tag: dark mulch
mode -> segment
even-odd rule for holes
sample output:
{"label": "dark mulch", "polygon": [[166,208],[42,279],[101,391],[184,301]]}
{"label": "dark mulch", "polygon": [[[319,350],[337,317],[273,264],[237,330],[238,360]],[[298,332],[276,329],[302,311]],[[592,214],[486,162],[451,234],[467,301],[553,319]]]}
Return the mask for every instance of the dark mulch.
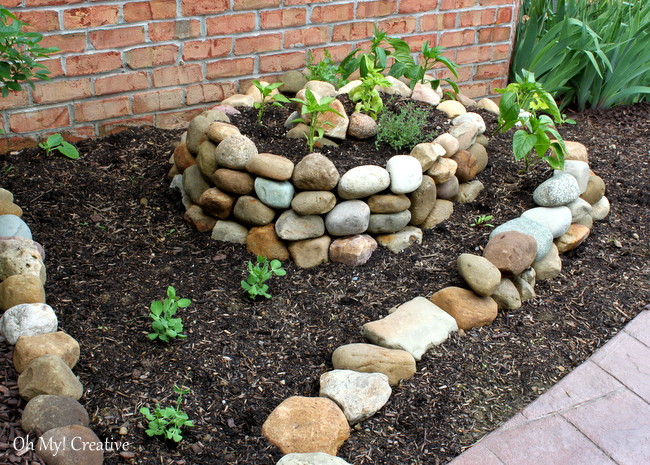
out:
{"label": "dark mulch", "polygon": [[[261,425],[276,405],[291,395],[316,396],[319,374],[331,369],[330,354],[340,345],[361,341],[360,325],[385,316],[389,308],[417,296],[427,296],[448,285],[463,285],[454,268],[459,253],[480,253],[490,231],[468,226],[479,215],[492,214],[497,225],[532,207],[531,191],[551,173],[541,164],[522,177],[511,157],[509,135],[491,138],[489,167],[478,177],[487,187],[475,203],[457,206],[452,219],[425,234],[423,243],[395,256],[380,248],[365,266],[354,269],[333,263],[304,271],[286,262],[287,276],[269,281],[272,300],[251,303],[238,285],[250,256],[242,246],[220,243],[190,229],[182,220],[183,210],[178,193],[168,188],[167,161],[181,133],[143,127],[79,144],[81,160],[71,161],[32,149],[0,156],[1,185],[13,192],[36,239],[46,246],[48,271],[47,300],[59,315],[60,327],[81,342],[82,356],[75,370],[85,387],[84,402],[98,436],[129,441],[133,460],[108,452],[105,463],[224,464],[273,464],[282,455],[260,435]],[[583,246],[563,256],[563,272],[557,279],[536,285],[537,297],[515,312],[501,313],[491,326],[456,335],[424,356],[415,376],[394,389],[391,399],[377,415],[356,427],[338,454],[354,464],[445,463],[514,414],[585,359],[633,318],[650,300],[648,259],[650,255],[648,209],[650,103],[574,115],[579,124],[561,128],[567,139],[580,141],[589,148],[592,169],[606,181],[613,213],[597,225]],[[145,435],[140,406],[173,403],[175,383],[192,389],[182,407],[196,423],[176,449]],[[149,342],[148,303],[163,297],[168,284],[194,303],[180,312],[189,338],[166,345]],[[17,427],[24,401],[18,401],[9,347],[2,342],[0,462],[14,453],[9,440]],[[363,163],[382,163],[394,153],[370,143],[346,142],[338,150],[324,150],[342,170]],[[233,120],[258,143],[259,149],[298,158],[307,153],[302,140],[276,145],[271,136],[287,114],[275,109],[266,118],[269,127],[257,137],[240,117]],[[447,120],[431,118],[430,128],[448,128]],[[11,463],[28,463],[29,454]],[[492,128],[495,119],[485,115]]]}

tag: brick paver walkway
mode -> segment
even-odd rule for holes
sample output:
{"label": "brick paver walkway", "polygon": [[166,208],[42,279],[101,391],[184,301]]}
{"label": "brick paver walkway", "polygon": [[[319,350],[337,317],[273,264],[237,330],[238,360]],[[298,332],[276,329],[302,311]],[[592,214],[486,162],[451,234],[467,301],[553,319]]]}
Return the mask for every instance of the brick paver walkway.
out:
{"label": "brick paver walkway", "polygon": [[591,357],[536,400],[495,431],[485,437],[454,460],[448,465],[650,465],[650,311],[646,309]]}

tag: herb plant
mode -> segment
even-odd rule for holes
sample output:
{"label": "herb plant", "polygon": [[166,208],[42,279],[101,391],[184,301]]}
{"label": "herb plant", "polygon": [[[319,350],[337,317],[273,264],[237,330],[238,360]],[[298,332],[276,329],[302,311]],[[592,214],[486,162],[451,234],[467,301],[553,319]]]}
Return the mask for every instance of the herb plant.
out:
{"label": "herb plant", "polygon": [[[372,67],[372,64],[367,63],[368,71],[361,81],[361,84],[354,88],[349,92],[349,96],[352,101],[356,102],[355,111],[366,113],[375,120],[383,108],[383,100],[375,86],[388,87],[392,85],[378,70]],[[369,59],[367,57],[363,59]]]}
{"label": "herb plant", "polygon": [[305,117],[309,117],[309,131],[307,135],[307,139],[310,152],[313,152],[315,142],[323,137],[325,129],[323,125],[333,126],[330,122],[320,123],[319,116],[327,112],[332,112],[340,116],[342,116],[339,112],[333,109],[330,105],[336,99],[332,97],[326,97],[320,98],[316,97],[310,88],[305,89],[304,99],[296,98],[289,99],[302,105],[300,112],[301,118],[297,118],[292,122],[305,122]]}
{"label": "herb plant", "polygon": [[376,146],[381,142],[385,142],[397,151],[407,148],[411,148],[419,143],[424,141],[428,136],[424,131],[427,121],[427,113],[424,109],[416,108],[415,104],[409,101],[401,108],[399,113],[386,110],[380,114],[377,127]]}
{"label": "herb plant", "polygon": [[342,77],[346,79],[358,69],[362,78],[368,73],[370,68],[381,71],[387,68],[388,58],[392,52],[386,48],[382,47],[382,42],[386,41],[387,37],[386,32],[382,31],[375,26],[371,40],[370,49],[368,52],[361,52],[361,49],[355,49],[346,56],[340,65]]}
{"label": "herb plant", "polygon": [[152,320],[152,328],[155,332],[149,334],[148,337],[152,340],[159,339],[164,342],[169,342],[170,339],[181,338],[186,338],[187,336],[181,333],[183,329],[181,318],[173,318],[178,308],[186,308],[191,304],[191,300],[177,297],[174,287],[169,286],[167,290],[167,297],[161,301],[152,301],[150,308],[151,311],[149,316]]}
{"label": "herb plant", "polygon": [[189,388],[181,388],[175,385],[173,391],[179,394],[175,406],[162,408],[157,404],[152,413],[149,408],[145,407],[140,408],[139,411],[149,422],[146,434],[151,437],[156,436],[162,436],[166,439],[179,442],[183,439],[182,432],[182,428],[195,426],[189,418],[180,408],[183,396],[190,392]]}
{"label": "herb plant", "polygon": [[54,150],[58,151],[65,156],[71,159],[79,159],[79,153],[75,146],[71,144],[63,139],[62,135],[57,133],[52,135],[48,137],[46,141],[39,143],[39,147],[45,150],[47,156],[51,155]]}
{"label": "herb plant", "polygon": [[287,273],[282,267],[281,262],[276,259],[269,262],[266,257],[261,256],[257,256],[257,261],[254,265],[250,260],[248,263],[248,276],[245,281],[241,281],[241,286],[248,294],[251,299],[255,299],[258,295],[268,299],[272,296],[268,293],[268,285],[263,284],[274,275],[279,276],[283,276]]}
{"label": "herb plant", "polygon": [[257,80],[253,80],[253,84],[260,92],[262,96],[262,102],[254,102],[254,108],[258,110],[257,120],[258,124],[261,124],[264,113],[269,105],[281,107],[283,103],[290,103],[289,99],[281,93],[279,93],[272,95],[273,91],[283,84],[280,82],[272,83],[264,85]]}
{"label": "herb plant", "polygon": [[[407,50],[401,50],[402,45],[396,43],[395,48],[396,52],[393,55],[396,61],[391,68],[389,74],[396,77],[404,76],[410,80],[410,87],[412,90],[417,82],[426,83],[426,73],[434,67],[438,63],[442,64],[458,79],[458,75],[456,70],[457,66],[453,61],[442,55],[443,47],[431,47],[427,40],[422,47],[422,59],[419,64],[411,57],[410,48]],[[457,84],[452,79],[442,79],[451,86],[457,95],[459,91]],[[433,89],[438,89],[441,79],[434,79],[429,82]]]}
{"label": "herb plant", "polygon": [[337,89],[345,85],[348,82],[342,76],[342,70],[339,65],[335,64],[329,51],[325,49],[324,54],[324,58],[317,63],[314,63],[314,58],[312,52],[308,53],[307,69],[309,70],[308,80],[316,80],[328,82],[335,86]]}
{"label": "herb plant", "polygon": [[471,227],[487,227],[492,228],[495,226],[492,224],[488,222],[493,219],[493,215],[480,215],[471,223],[470,224]]}

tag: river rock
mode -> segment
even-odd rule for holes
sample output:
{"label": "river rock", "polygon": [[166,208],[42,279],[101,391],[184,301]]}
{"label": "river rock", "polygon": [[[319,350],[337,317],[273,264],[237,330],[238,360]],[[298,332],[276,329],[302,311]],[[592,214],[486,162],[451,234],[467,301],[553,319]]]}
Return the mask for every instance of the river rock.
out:
{"label": "river rock", "polygon": [[411,205],[409,209],[411,213],[411,224],[418,226],[424,222],[431,212],[434,206],[437,196],[437,189],[434,180],[426,174],[422,179],[420,186],[413,192],[409,194],[410,203]]}
{"label": "river rock", "polygon": [[260,200],[251,196],[242,196],[237,199],[233,211],[234,215],[238,220],[251,225],[260,226],[266,225],[272,222],[275,216],[275,211]]}
{"label": "river rock", "polygon": [[354,138],[364,140],[376,136],[377,132],[377,124],[375,120],[368,115],[354,111],[350,117],[348,129],[348,135]]}
{"label": "river rock", "polygon": [[515,277],[513,280],[513,284],[514,284],[520,296],[521,301],[524,302],[531,299],[535,298],[536,294],[532,285],[523,279],[519,277]]}
{"label": "river rock", "polygon": [[459,142],[455,137],[448,133],[443,133],[436,138],[433,142],[435,144],[439,144],[446,150],[445,157],[450,157],[456,153],[459,149]]}
{"label": "river rock", "polygon": [[349,123],[349,118],[342,103],[338,100],[335,100],[328,106],[336,112],[331,111],[325,112],[320,114],[317,120],[319,125],[324,129],[324,134],[326,137],[340,140],[344,140],[347,134]]}
{"label": "river rock", "polygon": [[319,153],[312,153],[307,155],[296,164],[292,176],[292,182],[297,189],[306,190],[322,191],[331,190],[335,188],[340,179],[340,176],[335,166],[331,160],[325,156]]}
{"label": "river rock", "polygon": [[437,185],[437,198],[444,200],[451,200],[455,198],[459,194],[460,188],[460,184],[458,180],[455,176],[451,176],[450,179],[443,183]]}
{"label": "river rock", "polygon": [[588,203],[592,205],[596,203],[605,195],[606,187],[604,182],[602,178],[596,175],[593,175],[589,177],[587,186],[586,191],[582,193],[581,198],[588,202]]}
{"label": "river rock", "polygon": [[282,240],[278,237],[273,223],[267,225],[254,227],[250,229],[246,239],[246,250],[256,256],[265,256],[269,261],[275,259],[282,261],[288,260],[290,256],[288,249]]}
{"label": "river rock", "polygon": [[3,201],[10,202],[14,203],[14,197],[12,192],[6,189],[2,188],[0,188],[0,200]]}
{"label": "river rock", "polygon": [[396,194],[407,194],[416,190],[422,182],[422,168],[419,161],[416,158],[409,155],[397,155],[390,158],[386,165],[386,170],[390,177],[390,190]]}
{"label": "river rock", "polygon": [[573,221],[574,224],[578,224],[583,225],[589,228],[590,230],[593,226],[593,221],[594,223],[593,217],[589,214],[588,214],[581,217],[577,218]]}
{"label": "river rock", "polygon": [[329,234],[335,236],[343,236],[360,234],[366,231],[368,227],[370,216],[370,209],[365,202],[358,200],[348,200],[338,204],[326,215],[325,222],[326,228]]}
{"label": "river rock", "polygon": [[457,168],[455,174],[461,184],[462,183],[467,182],[474,178],[477,174],[478,166],[477,160],[468,150],[461,149],[450,158],[457,163]]}
{"label": "river rock", "polygon": [[253,96],[241,94],[234,94],[224,99],[221,103],[222,105],[226,105],[234,107],[247,107],[252,108],[254,105],[254,100]]}
{"label": "river rock", "polygon": [[477,134],[482,134],[485,132],[486,128],[485,122],[480,114],[473,112],[467,112],[463,114],[456,117],[452,120],[452,126],[460,126],[465,123],[470,122],[477,126]]}
{"label": "river rock", "polygon": [[337,188],[338,194],[342,199],[357,199],[369,196],[384,190],[390,186],[391,182],[390,176],[388,171],[380,166],[372,165],[363,165],[351,169],[342,175]]}
{"label": "river rock", "polygon": [[329,262],[329,248],[332,241],[329,236],[322,236],[316,238],[297,241],[289,244],[288,249],[292,260],[299,268],[311,268]]}
{"label": "river rock", "polygon": [[323,452],[335,456],[339,448],[349,436],[349,427],[346,417],[338,406],[329,399],[321,397],[312,398],[308,397],[294,396],[286,399],[273,410],[262,426],[262,434],[274,445],[280,448],[283,454],[297,453]]}
{"label": "river rock", "polygon": [[581,194],[585,192],[590,176],[591,171],[588,164],[586,162],[574,160],[565,160],[564,164],[564,168],[562,171],[558,170],[555,170],[554,175],[562,173],[567,173],[572,175],[576,180],[578,184],[579,190]]}
{"label": "river rock", "polygon": [[13,356],[14,367],[18,373],[22,373],[31,361],[43,355],[52,354],[58,355],[71,369],[75,366],[79,358],[80,352],[79,343],[73,338],[62,331],[48,333],[31,336],[23,336],[19,337],[16,343]]}
{"label": "river rock", "polygon": [[546,280],[553,279],[560,274],[562,267],[561,258],[560,258],[558,249],[556,245],[552,244],[549,251],[542,259],[535,261],[532,265],[536,273],[536,279],[541,281]]}
{"label": "river rock", "polygon": [[458,329],[456,322],[450,315],[431,302],[422,297],[417,297],[391,310],[392,313],[380,320],[370,322],[363,325],[362,330],[363,336],[374,344],[391,349],[401,349],[410,353],[416,361],[420,360],[422,355],[430,348],[443,342],[447,339],[450,333]]}
{"label": "river rock", "polygon": [[575,222],[580,218],[584,217],[586,215],[592,215],[593,208],[588,202],[581,198],[577,198],[577,199],[570,203],[566,205],[570,210],[572,218],[570,222]]}
{"label": "river rock", "polygon": [[606,218],[610,211],[610,205],[609,201],[605,195],[600,200],[592,205],[592,218],[597,221],[604,220],[602,219]]}
{"label": "river rock", "polygon": [[414,244],[422,244],[423,234],[421,229],[415,226],[408,226],[400,231],[390,234],[378,235],[376,238],[379,245],[385,247],[393,253],[399,253]]}
{"label": "river rock", "polygon": [[280,76],[279,81],[282,82],[282,86],[278,89],[283,92],[294,94],[305,87],[307,80],[303,73],[297,70],[291,70],[287,71]]}
{"label": "river rock", "polygon": [[536,260],[537,247],[537,243],[533,237],[518,231],[513,230],[511,231],[505,231],[491,236],[487,244],[484,249],[484,257],[492,263],[504,274],[510,276],[518,275],[530,266]]}
{"label": "river rock", "polygon": [[[39,440],[36,447],[37,455],[42,458],[47,465],[102,465],[104,454],[102,446],[102,442],[92,430],[84,426],[76,425],[71,425],[62,427],[54,428],[46,432]],[[51,444],[60,444],[64,446],[59,449],[48,446]]]}
{"label": "river rock", "polygon": [[453,202],[444,199],[438,198],[435,203],[433,208],[430,214],[425,221],[425,222],[419,226],[424,229],[431,229],[451,217],[454,209]]}
{"label": "river rock", "polygon": [[[451,158],[439,158],[426,173],[433,178],[437,185],[441,185],[446,183],[454,177],[458,168],[457,162]],[[458,178],[454,184],[458,185]]]}
{"label": "river rock", "polygon": [[488,98],[481,98],[477,103],[476,107],[480,109],[483,109],[498,116],[500,114],[500,110],[498,105],[492,100]]}
{"label": "river rock", "polygon": [[77,401],[67,396],[49,395],[41,395],[31,399],[25,407],[21,419],[21,428],[28,433],[37,430],[43,433],[55,428],[72,425],[89,426],[89,417],[87,412],[83,406]]}
{"label": "river rock", "polygon": [[3,215],[0,215],[0,237],[19,237],[32,240],[32,235],[31,231],[27,225],[22,219],[15,215],[7,214]]}
{"label": "river rock", "polygon": [[313,453],[295,453],[284,455],[275,465],[352,465],[342,459],[322,452],[317,452]]}
{"label": "river rock", "polygon": [[198,166],[201,173],[207,180],[213,181],[214,172],[218,169],[218,164],[216,158],[216,151],[217,145],[207,139],[199,146],[198,153],[196,157],[195,164]]}
{"label": "river rock", "polygon": [[39,276],[31,275],[21,275],[16,274],[8,277],[0,283],[0,310],[4,311],[16,305],[28,303],[45,303],[45,293],[43,284]]}
{"label": "river rock", "polygon": [[398,79],[392,76],[385,76],[387,80],[391,83],[391,86],[384,87],[376,86],[376,89],[380,92],[390,95],[396,95],[407,98],[411,96],[412,92],[409,86],[404,83]]}
{"label": "river rock", "polygon": [[450,118],[454,118],[467,112],[465,107],[461,103],[454,100],[447,100],[440,103],[436,108],[444,113]]}
{"label": "river rock", "polygon": [[578,198],[581,192],[577,181],[575,177],[568,173],[560,172],[542,183],[533,191],[533,201],[539,206],[552,207],[565,205],[573,201]]}
{"label": "river rock", "polygon": [[381,373],[364,373],[348,370],[334,370],[320,375],[320,387],[319,396],[331,399],[341,408],[350,426],[358,423],[372,416],[383,407],[390,397],[392,390],[388,382],[388,377]]}
{"label": "river rock", "polygon": [[457,270],[459,274],[476,293],[481,296],[490,296],[496,289],[499,285],[501,280],[501,274],[498,268],[486,258],[470,254],[464,253],[457,258]]}
{"label": "river rock", "polygon": [[211,123],[218,121],[229,123],[231,121],[226,114],[218,110],[208,110],[210,111],[205,111],[193,118],[188,125],[186,141],[186,146],[190,153],[194,154],[198,153],[199,146],[207,139],[207,131]]}
{"label": "river rock", "polygon": [[371,213],[376,214],[380,214],[397,213],[409,209],[411,206],[411,200],[404,194],[379,194],[370,196],[367,200]]}
{"label": "river rock", "polygon": [[590,228],[584,225],[578,224],[572,224],[566,233],[554,240],[560,254],[567,252],[576,248],[583,243],[590,233]]}
{"label": "river rock", "polygon": [[553,238],[557,238],[567,231],[572,221],[572,214],[570,209],[565,206],[560,206],[558,207],[538,207],[527,210],[520,216],[522,217],[530,219],[546,227],[551,233]]}
{"label": "river rock", "polygon": [[236,222],[220,220],[216,222],[211,234],[211,239],[224,242],[241,244],[245,244],[248,233],[248,229],[244,226]]}
{"label": "river rock", "polygon": [[56,332],[58,325],[58,321],[53,309],[49,305],[42,303],[28,303],[17,305],[8,309],[0,318],[0,334],[6,339],[9,344],[14,345],[20,336],[33,336],[47,333]]}
{"label": "river rock", "polygon": [[[260,90],[254,85],[250,85],[246,91],[245,90],[245,95],[249,95],[249,96],[253,97],[254,104],[260,104],[263,100],[263,96]],[[273,89],[268,97],[266,97],[266,101],[269,101],[271,96],[276,95],[280,92],[276,89]],[[264,87],[269,85],[270,83],[266,81],[262,80],[258,83]]]}
{"label": "river rock", "polygon": [[383,348],[373,344],[358,343],[354,343],[338,347],[332,354],[332,364],[335,369],[346,370],[351,370],[368,373],[382,373],[388,377],[388,381],[391,386],[398,385],[401,380],[412,377],[416,371],[416,365],[415,360],[409,352],[403,350]]}
{"label": "river rock", "polygon": [[484,171],[487,165],[489,160],[486,148],[479,143],[474,143],[467,149],[471,154],[477,160],[476,169],[477,175]]}
{"label": "river rock", "polygon": [[506,311],[519,309],[522,305],[521,297],[514,283],[509,278],[502,278],[499,284],[490,297],[497,303],[499,310],[506,310]]}
{"label": "river rock", "polygon": [[77,378],[72,372],[68,366],[58,355],[52,354],[47,354],[32,360],[23,372],[18,379],[19,394],[22,398],[29,400],[39,395],[47,394],[54,395],[62,395],[70,397],[76,400],[80,399],[83,393],[83,387]]}
{"label": "river rock", "polygon": [[201,196],[205,190],[207,190],[210,186],[203,176],[198,165],[193,165],[184,170],[183,175],[183,190],[188,196],[191,202],[199,205]]}
{"label": "river rock", "polygon": [[291,241],[297,241],[319,237],[323,235],[325,231],[325,227],[324,222],[321,216],[315,215],[301,216],[290,209],[283,212],[276,221],[275,226],[276,232],[281,239]]}
{"label": "river rock", "polygon": [[571,141],[564,141],[567,152],[565,156],[565,161],[570,160],[574,160],[581,161],[587,163],[589,162],[588,156],[588,152],[585,146],[579,142]]}
{"label": "river rock", "polygon": [[448,132],[457,139],[459,144],[459,150],[467,150],[471,145],[475,143],[480,128],[476,123],[469,121],[463,123],[459,126],[453,126]]}
{"label": "river rock", "polygon": [[216,158],[218,165],[227,168],[241,170],[245,169],[247,164],[253,156],[258,154],[256,146],[248,137],[241,135],[230,135],[218,144],[216,151]]}
{"label": "river rock", "polygon": [[411,151],[409,155],[417,159],[421,166],[421,171],[424,172],[428,171],[434,164],[437,161],[447,153],[441,145],[432,143],[419,143]]}
{"label": "river rock", "polygon": [[430,297],[431,302],[451,315],[456,321],[459,328],[465,330],[490,324],[496,318],[498,311],[498,304],[490,297],[485,297],[477,296],[474,292],[454,286],[439,290]]}
{"label": "river rock", "polygon": [[[287,139],[299,139],[304,140],[308,137],[309,131],[309,125],[302,123],[296,123],[296,120],[291,120],[293,125],[286,134]],[[285,124],[285,125],[286,127],[289,122],[289,118]]]}
{"label": "river rock", "polygon": [[420,101],[428,104],[433,106],[437,106],[441,102],[441,97],[430,85],[426,85],[419,82],[415,84],[415,86],[411,95],[411,99],[416,101]]}
{"label": "river rock", "polygon": [[264,204],[272,208],[283,209],[289,209],[295,192],[294,186],[288,181],[276,181],[260,177],[257,177],[254,183],[256,195]]}
{"label": "river rock", "polygon": [[411,213],[408,209],[399,213],[381,214],[370,214],[367,232],[373,234],[391,234],[402,230],[408,225],[411,219]]}
{"label": "river rock", "polygon": [[344,94],[349,94],[350,91],[362,84],[362,81],[359,79],[354,79],[346,84],[337,91],[338,96],[339,95]]}
{"label": "river rock", "polygon": [[490,235],[490,239],[502,232],[511,231],[517,231],[533,237],[537,244],[536,260],[538,260],[547,254],[553,239],[552,233],[544,226],[530,219],[520,217],[508,221],[494,229]]}
{"label": "river rock", "polygon": [[19,217],[19,218],[23,216],[22,208],[15,204],[16,203],[0,200],[0,215],[13,215]]}
{"label": "river rock", "polygon": [[216,219],[204,212],[200,206],[192,204],[185,210],[184,219],[188,225],[200,232],[207,232],[212,230],[216,223]]}
{"label": "river rock", "polygon": [[333,240],[329,248],[329,256],[331,261],[345,264],[351,267],[355,267],[366,263],[377,248],[377,243],[375,239],[366,234],[362,234],[349,237]]}
{"label": "river rock", "polygon": [[454,201],[460,203],[469,203],[474,201],[480,194],[484,188],[484,186],[482,182],[478,180],[473,181],[459,184],[457,194],[453,198]]}
{"label": "river rock", "polygon": [[293,173],[294,165],[292,161],[285,157],[268,153],[259,153],[250,159],[246,166],[246,170],[251,173],[262,177],[277,181],[288,181],[291,177]]}
{"label": "river rock", "polygon": [[300,215],[322,215],[332,210],[336,204],[336,196],[330,191],[304,191],[295,195],[291,203],[291,208]]}
{"label": "river rock", "polygon": [[246,172],[228,169],[224,168],[220,168],[215,171],[212,178],[216,187],[224,192],[236,195],[250,195],[254,190],[254,179],[250,174]]}
{"label": "river rock", "polygon": [[215,187],[207,189],[202,193],[198,203],[202,210],[212,216],[219,219],[227,219],[232,213],[236,199],[232,196],[223,192]]}
{"label": "river rock", "polygon": [[229,136],[234,135],[239,135],[241,134],[239,130],[235,125],[224,122],[217,121],[210,124],[207,129],[206,134],[209,140],[217,144],[219,143]]}
{"label": "river rock", "polygon": [[304,87],[309,89],[316,95],[321,98],[324,97],[337,97],[337,91],[335,86],[328,82],[316,80],[311,80],[306,83]]}

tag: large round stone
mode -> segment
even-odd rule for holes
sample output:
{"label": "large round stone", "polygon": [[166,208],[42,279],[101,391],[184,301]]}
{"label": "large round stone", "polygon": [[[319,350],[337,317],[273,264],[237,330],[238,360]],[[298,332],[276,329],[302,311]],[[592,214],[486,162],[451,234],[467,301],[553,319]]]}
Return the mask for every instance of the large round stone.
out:
{"label": "large round stone", "polygon": [[266,205],[260,200],[251,196],[240,196],[236,202],[233,211],[235,218],[250,225],[261,226],[271,223],[275,216],[275,211]]}
{"label": "large round stone", "polygon": [[294,186],[288,181],[276,181],[260,177],[257,177],[254,182],[256,195],[262,202],[272,208],[285,209],[289,209],[295,192]]}
{"label": "large round stone", "polygon": [[4,313],[0,319],[0,333],[6,339],[9,344],[15,344],[20,336],[31,336],[54,332],[57,330],[58,322],[55,312],[49,305],[42,303],[37,303],[33,304],[20,304],[10,308]]}
{"label": "large round stone", "polygon": [[21,336],[16,343],[13,357],[14,367],[18,373],[22,373],[32,360],[47,354],[53,354],[57,355],[72,369],[78,361],[80,353],[80,348],[78,343],[74,338],[63,332],[59,331],[31,336]]}
{"label": "large round stone", "polygon": [[411,213],[408,209],[399,213],[383,214],[370,214],[369,223],[367,228],[367,232],[373,234],[388,234],[400,231],[408,225],[411,219]]}
{"label": "large round stone", "polygon": [[19,393],[22,398],[29,400],[37,396],[45,394],[67,396],[77,400],[83,395],[83,388],[79,380],[73,373],[68,366],[58,355],[48,354],[33,360],[19,377],[18,381]]}
{"label": "large round stone", "polygon": [[256,146],[248,137],[241,135],[231,135],[218,144],[216,151],[216,160],[220,167],[243,170],[252,157],[258,153]]}
{"label": "large round stone", "polygon": [[0,215],[0,237],[14,237],[12,236],[20,237],[31,240],[32,236],[31,231],[25,222],[18,216],[10,214]]}
{"label": "large round stone", "polygon": [[[45,433],[39,440],[36,449],[37,453],[44,461],[48,465],[102,465],[104,456],[102,442],[91,429],[78,425],[72,425],[52,429]],[[58,444],[63,446],[59,449],[48,446],[51,444]]]}
{"label": "large round stone", "polygon": [[565,206],[560,206],[558,207],[539,207],[530,209],[524,212],[521,216],[522,217],[530,219],[546,227],[552,234],[555,239],[566,232],[571,224],[572,220],[572,214],[570,209]]}
{"label": "large round stone", "polygon": [[[390,176],[387,170],[379,166],[373,165],[363,165],[351,169],[344,174],[341,178],[338,185],[338,195],[344,199],[357,199],[370,196],[386,189],[390,186],[391,181]],[[412,159],[416,162],[418,160]]]}
{"label": "large round stone", "polygon": [[539,260],[547,254],[553,241],[553,235],[549,229],[537,222],[527,218],[520,217],[508,221],[493,230],[489,237],[491,238],[503,232],[510,231],[516,231],[533,237],[537,244],[536,260]]}
{"label": "large round stone", "polygon": [[390,158],[386,165],[386,170],[390,176],[390,190],[396,194],[405,194],[413,192],[419,187],[422,182],[422,167],[420,163],[416,158],[409,155],[397,155]]}
{"label": "large round stone", "polygon": [[332,353],[332,364],[335,369],[351,370],[369,373],[382,373],[388,376],[389,384],[395,386],[403,379],[411,378],[416,371],[416,365],[415,360],[411,354],[404,350],[384,348],[373,344],[359,343],[354,343],[339,347]]}
{"label": "large round stone", "polygon": [[366,231],[368,227],[370,216],[370,209],[365,202],[358,200],[351,200],[338,203],[327,215],[325,221],[326,228],[329,234],[335,236],[343,236],[360,234]]}
{"label": "large round stone", "polygon": [[306,156],[295,165],[292,177],[292,182],[296,188],[304,190],[331,190],[335,188],[340,179],[340,175],[334,163],[327,157],[319,153],[311,153]]}
{"label": "large round stone", "polygon": [[552,207],[565,205],[573,201],[578,198],[581,192],[578,182],[575,177],[568,173],[560,172],[539,185],[533,192],[533,200],[538,206]]}
{"label": "large round stone", "polygon": [[280,215],[275,224],[275,228],[276,232],[281,239],[292,241],[297,241],[319,237],[323,235],[325,231],[325,227],[324,222],[321,216],[315,215],[300,216],[290,209],[285,211]]}
{"label": "large round stone", "polygon": [[498,311],[498,305],[492,298],[478,296],[472,291],[456,287],[447,287],[437,292],[430,297],[431,302],[450,314],[456,321],[459,328],[465,330],[490,324],[496,318]]}
{"label": "large round stone", "polygon": [[31,399],[26,405],[21,418],[21,427],[27,432],[38,430],[44,433],[54,428],[73,425],[89,426],[89,417],[84,407],[77,401],[67,396],[49,395],[41,395]]}
{"label": "large round stone", "polygon": [[303,191],[294,196],[293,200],[291,202],[291,208],[300,215],[322,215],[332,210],[336,204],[336,196],[330,191]]}

